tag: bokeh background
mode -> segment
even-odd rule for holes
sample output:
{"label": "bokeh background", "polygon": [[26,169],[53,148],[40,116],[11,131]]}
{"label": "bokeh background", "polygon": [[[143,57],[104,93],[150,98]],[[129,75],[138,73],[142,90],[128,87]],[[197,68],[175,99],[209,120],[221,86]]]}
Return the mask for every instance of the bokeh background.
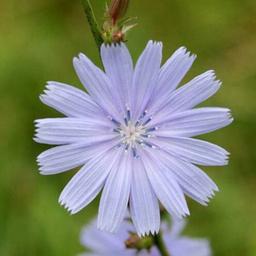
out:
{"label": "bokeh background", "polygon": [[[82,88],[72,68],[72,57],[82,51],[100,65],[96,47],[90,32],[79,0],[75,1],[65,0],[0,0],[0,256],[13,256],[44,255],[50,256],[62,255],[75,255],[84,250],[79,243],[80,228],[96,214],[97,201],[75,216],[71,216],[57,203],[58,195],[75,171],[50,177],[40,176],[37,170],[36,157],[39,153],[49,147],[39,145],[33,142],[33,120],[37,118],[54,117],[57,113],[39,102],[38,96],[43,91],[46,80],[54,80],[70,83]],[[203,105],[227,106],[232,109],[235,121],[231,126],[203,137],[228,149],[231,153],[230,166],[204,169],[216,182],[221,190],[207,208],[199,205],[189,200],[192,215],[185,233],[197,237],[209,237],[216,256],[256,256],[256,172],[255,168],[256,158],[256,0],[199,0],[195,1],[185,0],[131,0],[129,15],[138,17],[139,26],[129,34],[128,46],[135,60],[149,39],[164,41],[164,53],[165,59],[178,47],[184,45],[199,56],[186,80],[208,69],[215,69],[219,79],[223,80],[223,86],[216,96]],[[99,21],[101,23],[105,0],[92,0]]]}

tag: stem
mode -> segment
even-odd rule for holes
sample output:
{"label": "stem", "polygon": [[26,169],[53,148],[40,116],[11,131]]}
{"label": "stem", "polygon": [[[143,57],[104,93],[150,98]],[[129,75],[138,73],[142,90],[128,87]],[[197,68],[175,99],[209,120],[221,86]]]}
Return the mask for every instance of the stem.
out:
{"label": "stem", "polygon": [[160,232],[156,235],[154,235],[154,243],[160,252],[162,256],[170,256],[168,251],[163,240],[162,233]]}
{"label": "stem", "polygon": [[103,42],[102,35],[95,17],[90,0],[81,0],[89,25],[94,38],[99,50]]}

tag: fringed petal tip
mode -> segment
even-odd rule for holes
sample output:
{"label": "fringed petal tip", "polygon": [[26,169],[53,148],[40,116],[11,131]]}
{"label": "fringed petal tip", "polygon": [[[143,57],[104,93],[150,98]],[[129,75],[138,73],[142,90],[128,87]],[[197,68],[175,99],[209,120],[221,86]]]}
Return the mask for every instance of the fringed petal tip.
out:
{"label": "fringed petal tip", "polygon": [[60,196],[58,201],[61,206],[71,215],[73,215],[79,212],[82,209],[75,208],[73,207],[71,202],[67,200],[65,200],[65,196],[61,196],[63,195]]}
{"label": "fringed petal tip", "polygon": [[126,44],[123,42],[118,42],[114,43],[103,43],[101,46],[101,52],[107,50],[111,49],[126,48],[127,50]]}
{"label": "fringed petal tip", "polygon": [[163,43],[161,41],[149,40],[147,44],[147,46],[156,46],[163,47]]}
{"label": "fringed petal tip", "polygon": [[75,67],[79,65],[80,63],[80,61],[78,57],[74,57],[73,60],[73,66]]}
{"label": "fringed petal tip", "polygon": [[73,58],[73,65],[75,68],[75,70],[77,70],[81,69],[82,61],[83,60],[87,60],[84,54],[83,53],[79,53],[78,55]]}
{"label": "fringed petal tip", "polygon": [[173,57],[176,55],[185,55],[183,56],[194,61],[197,57],[197,55],[191,52],[186,48],[188,47],[182,46],[176,50]]}
{"label": "fringed petal tip", "polygon": [[137,231],[137,235],[141,238],[152,235],[153,236],[157,235],[159,233],[160,229],[160,227],[156,229],[150,229],[149,231],[145,231],[141,232]]}
{"label": "fringed petal tip", "polygon": [[190,211],[188,207],[187,206],[184,208],[179,210],[179,213],[178,211],[174,211],[171,209],[167,209],[167,211],[170,215],[179,220],[181,220],[190,216]]}
{"label": "fringed petal tip", "polygon": [[151,224],[151,225],[146,226],[142,226],[135,225],[135,224],[134,220],[133,223],[135,226],[136,230],[137,233],[139,237],[143,237],[151,235],[155,235],[159,233],[160,227],[160,223],[156,225],[152,223]]}
{"label": "fringed petal tip", "polygon": [[[77,56],[73,58],[73,64],[74,62],[77,63],[82,64],[83,61],[85,64],[92,65],[92,62],[84,53],[80,52]],[[99,69],[98,68],[97,66],[93,66],[93,68]]]}
{"label": "fringed petal tip", "polygon": [[37,137],[37,135],[36,133],[32,139],[34,142],[39,143],[40,143]]}
{"label": "fringed petal tip", "polygon": [[42,94],[39,97],[39,98],[43,103],[47,105],[48,104],[44,102],[49,98],[47,97],[53,97],[53,94],[56,93],[58,95],[65,87],[68,88],[73,88],[74,90],[78,90],[77,89],[73,87],[60,82],[54,81],[47,81],[44,89]]}
{"label": "fringed petal tip", "polygon": [[40,123],[40,120],[43,120],[41,119],[37,119],[32,122],[34,123],[36,127],[38,127],[38,123]]}

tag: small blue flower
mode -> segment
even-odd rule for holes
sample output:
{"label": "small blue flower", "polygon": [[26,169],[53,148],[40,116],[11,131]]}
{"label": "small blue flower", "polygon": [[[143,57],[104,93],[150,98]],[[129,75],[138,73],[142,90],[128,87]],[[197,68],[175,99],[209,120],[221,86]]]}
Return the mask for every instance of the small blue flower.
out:
{"label": "small blue flower", "polygon": [[42,102],[64,114],[67,117],[36,120],[36,142],[58,146],[44,152],[37,157],[41,172],[45,176],[64,172],[77,167],[84,166],[75,175],[62,192],[59,201],[74,215],[89,204],[103,190],[99,206],[98,225],[100,229],[113,232],[118,229],[124,218],[128,206],[137,232],[141,235],[158,232],[160,225],[159,200],[169,213],[180,218],[190,214],[185,198],[185,194],[205,206],[218,189],[214,182],[195,165],[210,166],[219,166],[226,165],[228,161],[228,152],[218,146],[192,137],[210,132],[229,125],[233,121],[229,109],[224,108],[206,107],[193,108],[217,92],[220,87],[220,81],[216,81],[214,71],[208,71],[200,75],[181,87],[177,88],[183,78],[190,68],[195,59],[195,55],[191,55],[183,47],[177,50],[161,68],[162,44],[150,41],[139,58],[135,68],[128,50],[124,44],[102,45],[101,54],[105,72],[96,67],[85,55],[80,54],[78,58],[74,58],[74,65],[76,72],[89,94],[66,84],[55,82],[49,82],[44,93],[41,97]]}
{"label": "small blue flower", "polygon": [[[126,242],[134,231],[134,227],[128,221],[124,221],[116,234],[112,234],[108,232],[101,231],[97,229],[95,220],[89,225],[84,227],[81,234],[81,244],[90,250],[92,252],[85,253],[80,256],[107,256],[111,255],[120,256],[159,256],[161,255],[156,247],[154,246],[149,250],[142,250],[139,252],[135,249],[126,248]],[[175,220],[171,228],[164,222],[162,225],[162,230],[163,240],[167,249],[171,256],[208,256],[212,255],[210,246],[209,241],[205,239],[195,239],[181,235],[186,223],[183,221],[179,221]]]}

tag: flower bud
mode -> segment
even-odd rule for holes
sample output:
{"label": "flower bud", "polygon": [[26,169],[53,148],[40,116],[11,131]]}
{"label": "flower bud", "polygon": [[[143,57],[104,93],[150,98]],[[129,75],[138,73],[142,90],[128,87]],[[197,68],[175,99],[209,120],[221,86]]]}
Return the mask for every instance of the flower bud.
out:
{"label": "flower bud", "polygon": [[131,233],[129,238],[125,241],[125,244],[126,248],[131,249],[137,249],[139,251],[144,249],[149,250],[153,245],[153,237],[150,235],[151,236],[139,237],[137,234]]}
{"label": "flower bud", "polygon": [[108,13],[109,17],[113,20],[112,21],[114,25],[116,23],[118,19],[122,18],[125,14],[128,8],[129,2],[129,0],[112,0],[108,8]]}

